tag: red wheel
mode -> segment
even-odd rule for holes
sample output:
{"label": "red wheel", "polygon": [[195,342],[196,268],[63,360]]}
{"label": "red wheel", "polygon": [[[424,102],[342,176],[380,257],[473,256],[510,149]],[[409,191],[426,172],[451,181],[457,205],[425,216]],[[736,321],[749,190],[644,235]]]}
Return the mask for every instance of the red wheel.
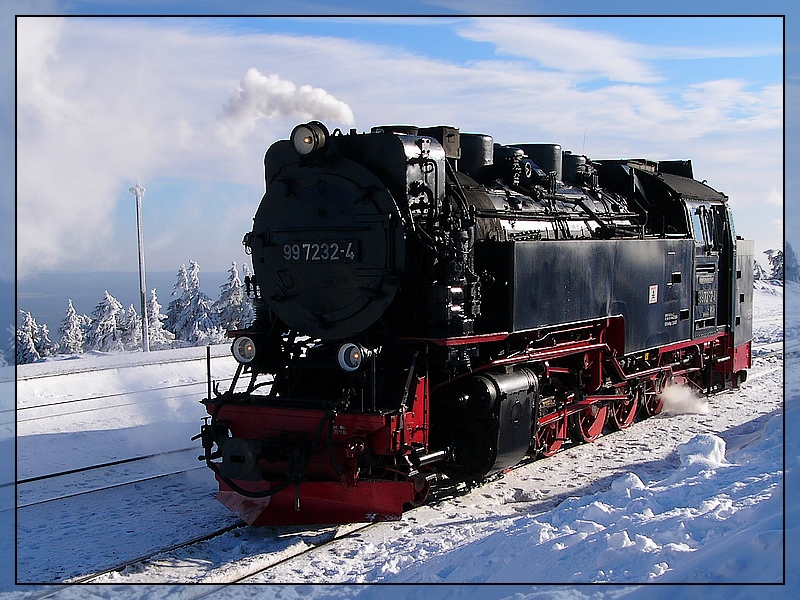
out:
{"label": "red wheel", "polygon": [[645,384],[643,392],[641,406],[641,411],[644,417],[650,417],[658,414],[663,410],[664,401],[661,392],[656,382],[649,382]]}
{"label": "red wheel", "polygon": [[419,507],[427,500],[431,487],[430,483],[424,476],[416,476],[411,479],[414,485],[414,496],[412,500],[409,504],[413,507]]}
{"label": "red wheel", "polygon": [[608,410],[607,406],[601,406],[598,404],[592,404],[581,411],[572,415],[571,421],[571,436],[577,442],[591,442],[597,439],[602,434],[606,419]]}
{"label": "red wheel", "polygon": [[621,396],[619,400],[615,401],[609,413],[608,424],[613,428],[618,430],[627,428],[633,423],[639,403],[639,393],[638,390],[625,396]]}
{"label": "red wheel", "polygon": [[544,425],[539,425],[536,436],[537,449],[540,456],[549,457],[555,454],[562,446],[564,439],[563,417]]}

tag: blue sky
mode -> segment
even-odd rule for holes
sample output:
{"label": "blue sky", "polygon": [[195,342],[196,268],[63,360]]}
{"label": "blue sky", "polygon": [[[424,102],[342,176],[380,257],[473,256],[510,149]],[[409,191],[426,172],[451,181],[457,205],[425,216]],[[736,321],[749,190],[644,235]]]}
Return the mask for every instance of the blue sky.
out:
{"label": "blue sky", "polygon": [[[551,141],[595,158],[692,158],[697,176],[728,194],[739,222],[739,234],[756,240],[757,253],[782,244],[782,116],[783,20],[775,17],[474,18],[457,15],[413,18],[315,17],[240,18],[34,17],[18,19],[17,140],[17,277],[55,270],[136,270],[133,200],[127,190],[137,177],[146,188],[144,220],[148,269],[168,272],[192,258],[206,270],[218,271],[245,258],[240,244],[263,191],[262,156],[271,142],[287,136],[294,123],[313,118],[363,131],[381,123],[446,124],[493,135],[498,142]],[[297,103],[305,85],[326,99],[313,109]],[[90,4],[92,12],[103,12],[99,3]],[[342,114],[324,112],[339,105]]]}

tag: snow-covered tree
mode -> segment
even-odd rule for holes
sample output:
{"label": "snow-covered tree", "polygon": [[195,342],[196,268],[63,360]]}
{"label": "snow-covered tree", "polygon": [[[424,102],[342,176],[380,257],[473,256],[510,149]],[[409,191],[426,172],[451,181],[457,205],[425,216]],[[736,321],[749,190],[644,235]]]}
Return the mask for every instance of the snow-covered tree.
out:
{"label": "snow-covered tree", "polygon": [[758,262],[754,260],[754,280],[766,280],[769,278],[767,273],[765,269]]}
{"label": "snow-covered tree", "polygon": [[7,342],[7,347],[4,351],[0,352],[0,367],[7,366],[14,358],[13,354],[13,350],[11,355],[9,355],[9,344],[13,349],[14,342],[13,328],[9,328],[9,332],[11,335],[9,342]]}
{"label": "snow-covered tree", "polygon": [[53,355],[56,350],[56,346],[49,338],[49,330],[46,325],[38,325],[30,312],[20,310],[21,320],[20,324],[15,333],[15,340],[16,344],[15,355],[16,364],[24,364],[36,361],[43,357]]}
{"label": "snow-covered tree", "polygon": [[771,267],[771,271],[768,277],[773,280],[783,280],[784,274],[784,254],[782,250],[769,249],[764,252],[767,256]]}
{"label": "snow-covered tree", "polygon": [[86,336],[85,347],[89,350],[95,350],[105,352],[120,351],[125,350],[122,341],[125,313],[121,303],[106,291],[104,297],[96,307],[93,313],[93,319]]}
{"label": "snow-covered tree", "polygon": [[142,348],[142,320],[136,311],[132,303],[125,314],[123,323],[121,339],[124,349],[128,351],[138,350]]}
{"label": "snow-covered tree", "polygon": [[185,264],[182,264],[179,268],[177,275],[177,280],[175,284],[171,296],[175,298],[169,303],[164,323],[164,327],[171,332],[175,333],[177,329],[177,323],[181,316],[184,312],[188,301],[189,289],[189,285],[188,276]]}
{"label": "snow-covered tree", "polygon": [[161,312],[161,306],[158,302],[155,288],[151,290],[149,301],[147,305],[148,327],[148,336],[151,349],[156,350],[168,349],[175,338],[174,334],[164,328],[164,322],[167,318]]}
{"label": "snow-covered tree", "polygon": [[209,297],[204,294],[199,294],[195,297],[195,301],[189,307],[189,314],[193,316],[187,320],[187,324],[183,331],[183,339],[194,345],[205,345],[223,342],[225,339],[225,331],[220,327],[213,308],[213,303]]}
{"label": "snow-covered tree", "polygon": [[41,357],[35,348],[33,340],[27,332],[20,330],[16,330],[16,364],[25,364],[38,361]]}
{"label": "snow-covered tree", "polygon": [[169,304],[165,327],[174,334],[177,340],[181,340],[193,345],[202,345],[224,341],[224,332],[220,325],[211,299],[205,294],[200,291],[199,272],[199,265],[194,261],[189,261],[189,270],[181,265],[173,292],[173,296],[178,296]]}
{"label": "snow-covered tree", "polygon": [[786,281],[800,282],[800,267],[798,264],[797,256],[790,244],[787,241],[785,245],[784,266],[784,272]]}
{"label": "snow-covered tree", "polygon": [[4,354],[4,358],[7,364],[14,364],[16,357],[16,332],[15,327],[9,326],[7,330],[8,338]]}
{"label": "snow-covered tree", "polygon": [[235,262],[232,262],[229,271],[229,280],[220,287],[220,295],[214,306],[217,313],[221,327],[227,331],[241,329],[249,325],[252,319],[253,308],[245,293]]}
{"label": "snow-covered tree", "polygon": [[26,364],[34,362],[40,359],[41,355],[36,348],[35,338],[38,334],[38,326],[30,313],[25,311],[20,310],[21,318],[21,323],[17,328],[15,334],[15,360],[16,364]]}
{"label": "snow-covered tree", "polygon": [[78,315],[74,307],[71,299],[69,299],[66,314],[59,327],[59,353],[66,354],[76,354],[84,351],[85,333],[84,318]]}
{"label": "snow-covered tree", "polygon": [[92,317],[88,315],[84,314],[79,316],[81,323],[81,327],[83,331],[84,337],[84,351],[86,351],[86,340],[88,336],[88,333],[92,325],[93,321]]}
{"label": "snow-covered tree", "polygon": [[49,339],[49,330],[46,324],[39,325],[28,311],[20,311],[21,317],[21,323],[20,328],[25,334],[30,336],[33,342],[36,351],[40,357],[51,356],[57,352],[57,345]]}
{"label": "snow-covered tree", "polygon": [[37,350],[42,357],[53,355],[57,353],[57,344],[49,339],[49,327],[45,324],[39,325],[39,331],[38,338],[34,338]]}

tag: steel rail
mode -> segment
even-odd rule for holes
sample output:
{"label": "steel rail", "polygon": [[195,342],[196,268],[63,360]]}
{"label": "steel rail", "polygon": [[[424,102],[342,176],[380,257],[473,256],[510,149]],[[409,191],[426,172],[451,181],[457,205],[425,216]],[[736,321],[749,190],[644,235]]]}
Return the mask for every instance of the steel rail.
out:
{"label": "steel rail", "polygon": [[176,449],[152,454],[113,461],[91,466],[72,469],[55,473],[37,476],[19,480],[16,483],[20,485],[28,484],[34,482],[94,470],[148,459],[166,455],[190,451],[191,450],[198,451],[198,448],[193,446],[188,448]]}
{"label": "steel rail", "polygon": [[57,501],[104,491],[108,490],[173,476],[206,468],[204,464],[195,467],[167,473],[163,473],[118,483],[103,487],[95,488],[74,493],[29,503],[27,504],[18,504],[16,508],[21,509]]}

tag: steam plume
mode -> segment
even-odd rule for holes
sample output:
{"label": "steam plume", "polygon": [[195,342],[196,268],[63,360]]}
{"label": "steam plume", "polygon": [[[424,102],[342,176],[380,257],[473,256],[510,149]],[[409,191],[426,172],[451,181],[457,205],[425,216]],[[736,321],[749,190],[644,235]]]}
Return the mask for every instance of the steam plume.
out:
{"label": "steam plume", "polygon": [[673,414],[707,414],[709,410],[707,399],[698,395],[695,391],[688,386],[675,384],[673,385],[667,385],[662,392],[661,396],[664,400],[663,411]]}
{"label": "steam plume", "polygon": [[352,126],[355,122],[353,112],[347,104],[338,100],[323,89],[305,85],[299,87],[276,74],[264,75],[255,68],[250,68],[239,85],[238,89],[231,97],[218,116],[228,138],[234,141],[253,130],[260,119],[278,116],[294,116],[306,120],[310,119],[334,121]]}

